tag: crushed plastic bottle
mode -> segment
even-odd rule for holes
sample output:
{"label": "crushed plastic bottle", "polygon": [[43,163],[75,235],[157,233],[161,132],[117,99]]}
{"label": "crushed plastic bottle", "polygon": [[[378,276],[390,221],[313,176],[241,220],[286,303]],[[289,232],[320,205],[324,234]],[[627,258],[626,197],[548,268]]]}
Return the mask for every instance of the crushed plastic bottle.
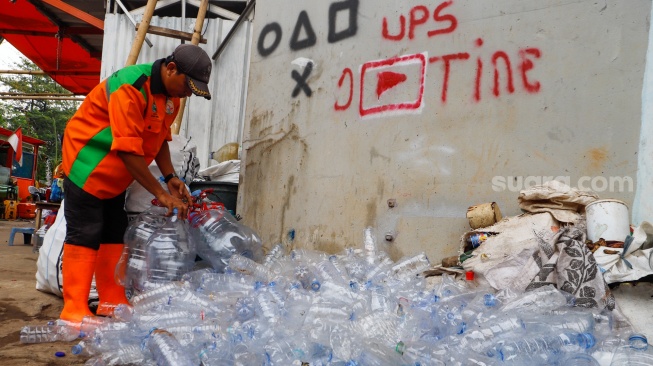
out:
{"label": "crushed plastic bottle", "polygon": [[646,365],[653,365],[653,353],[645,335],[641,334],[633,334],[628,339],[628,344],[620,347],[616,351],[612,359],[610,366]]}
{"label": "crushed plastic bottle", "polygon": [[235,253],[258,262],[262,261],[263,257],[261,240],[255,232],[248,227],[240,223],[226,210],[213,209],[191,214],[190,222],[190,234],[199,256],[210,263],[216,272],[224,272],[230,257]]}
{"label": "crushed plastic bottle", "polygon": [[62,341],[70,341],[74,340],[80,336],[79,327],[73,324],[69,324],[64,321],[52,321],[44,325],[30,325],[22,327],[20,334],[20,343],[44,343]]}

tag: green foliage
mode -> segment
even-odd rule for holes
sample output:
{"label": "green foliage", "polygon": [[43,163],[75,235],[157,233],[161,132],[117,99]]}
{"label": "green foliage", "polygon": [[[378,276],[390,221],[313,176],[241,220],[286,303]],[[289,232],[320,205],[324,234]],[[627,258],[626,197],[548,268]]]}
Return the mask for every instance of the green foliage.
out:
{"label": "green foliage", "polygon": [[[42,181],[46,179],[46,159],[51,159],[51,170],[61,161],[61,144],[60,139],[67,122],[77,110],[79,102],[41,99],[29,99],[11,100],[0,100],[0,126],[12,130],[22,127],[23,135],[28,135],[46,141],[46,144],[40,147],[36,179]],[[0,76],[0,90],[5,92],[24,93],[69,93],[47,75],[27,75],[21,74]],[[25,58],[21,58],[21,62],[17,63],[14,68],[21,70],[39,70],[37,66]]]}

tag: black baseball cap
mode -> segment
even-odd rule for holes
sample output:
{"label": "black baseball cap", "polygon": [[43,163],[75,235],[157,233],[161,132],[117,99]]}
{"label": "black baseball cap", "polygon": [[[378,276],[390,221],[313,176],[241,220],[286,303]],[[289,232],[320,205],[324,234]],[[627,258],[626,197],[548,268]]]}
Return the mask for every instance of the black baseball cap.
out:
{"label": "black baseball cap", "polygon": [[198,96],[201,96],[209,100],[212,99],[208,85],[212,67],[212,63],[206,52],[198,46],[191,44],[181,44],[172,52],[172,57],[178,69],[181,73],[185,74],[188,85],[193,93]]}

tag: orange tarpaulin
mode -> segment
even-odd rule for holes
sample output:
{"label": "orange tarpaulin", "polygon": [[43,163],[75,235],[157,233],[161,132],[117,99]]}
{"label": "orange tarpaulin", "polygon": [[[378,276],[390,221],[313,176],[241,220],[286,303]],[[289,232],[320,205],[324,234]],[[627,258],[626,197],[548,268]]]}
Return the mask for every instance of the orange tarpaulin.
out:
{"label": "orange tarpaulin", "polygon": [[0,0],[0,36],[2,36],[26,57],[36,64],[39,68],[48,74],[58,83],[66,89],[75,94],[87,94],[100,80],[101,60],[90,56],[89,52],[73,41],[68,37],[56,37],[59,31],[65,32],[44,15],[33,5],[26,0],[17,0],[13,2],[6,0]]}

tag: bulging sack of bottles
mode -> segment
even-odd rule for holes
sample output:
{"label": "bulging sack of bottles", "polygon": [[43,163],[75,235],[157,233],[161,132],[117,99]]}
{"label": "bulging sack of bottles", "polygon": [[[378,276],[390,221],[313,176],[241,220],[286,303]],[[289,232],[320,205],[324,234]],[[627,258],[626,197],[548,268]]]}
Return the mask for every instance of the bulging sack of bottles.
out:
{"label": "bulging sack of bottles", "polygon": [[170,217],[165,216],[167,209],[161,207],[153,206],[139,215],[128,227],[124,236],[125,248],[116,268],[115,279],[129,291],[138,292],[144,291],[149,283],[157,283],[180,280],[182,275],[192,270],[196,253],[194,248],[189,240],[188,223],[179,219],[174,215]]}
{"label": "bulging sack of bottles", "polygon": [[199,256],[204,260],[210,263],[215,271],[222,273],[227,265],[232,254],[236,253],[260,263],[263,257],[262,243],[260,237],[250,228],[238,222],[228,211],[221,209],[210,209],[192,213],[190,219],[190,236]]}

